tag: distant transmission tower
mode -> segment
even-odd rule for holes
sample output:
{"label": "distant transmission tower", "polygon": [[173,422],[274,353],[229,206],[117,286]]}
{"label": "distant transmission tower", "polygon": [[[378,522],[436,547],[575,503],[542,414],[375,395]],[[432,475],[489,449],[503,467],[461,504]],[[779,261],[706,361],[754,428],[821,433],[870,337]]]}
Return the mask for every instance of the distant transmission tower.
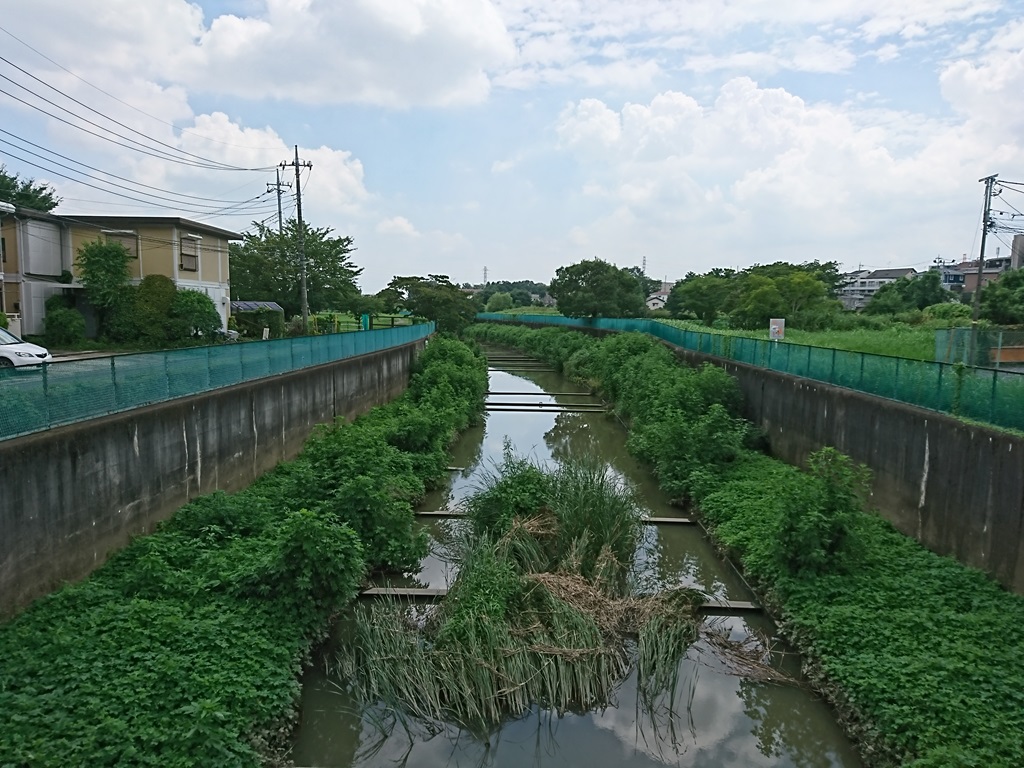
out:
{"label": "distant transmission tower", "polygon": [[486,287],[488,282],[488,268],[485,266],[483,269],[483,279],[484,287]]}
{"label": "distant transmission tower", "polygon": [[642,275],[646,277],[647,268],[646,265],[646,255],[644,255],[642,259]]}

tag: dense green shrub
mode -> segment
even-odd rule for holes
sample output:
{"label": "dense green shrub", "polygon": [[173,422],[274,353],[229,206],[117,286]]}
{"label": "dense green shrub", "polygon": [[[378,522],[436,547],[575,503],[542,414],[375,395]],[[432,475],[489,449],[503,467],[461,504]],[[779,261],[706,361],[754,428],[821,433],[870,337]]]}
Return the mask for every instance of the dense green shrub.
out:
{"label": "dense green shrub", "polygon": [[148,342],[159,345],[171,339],[172,335],[171,324],[171,310],[177,296],[177,288],[171,278],[161,275],[147,275],[141,280],[136,294],[137,314],[140,324],[138,331],[139,338]]}
{"label": "dense green shrub", "polygon": [[222,319],[215,305],[208,295],[202,291],[187,289],[178,289],[175,294],[169,312],[168,335],[171,340],[184,340],[195,338],[213,339],[222,328]]}
{"label": "dense green shrub", "polygon": [[[238,494],[215,493],[192,501],[150,535],[138,538],[81,584],[66,587],[42,599],[0,629],[0,765],[62,766],[66,765],[255,766],[277,746],[299,692],[298,673],[311,644],[322,638],[330,617],[353,598],[368,568],[411,568],[425,551],[423,537],[415,532],[412,505],[443,472],[447,448],[457,428],[480,415],[486,386],[486,363],[461,343],[437,338],[429,343],[412,377],[411,392],[353,422],[321,428],[297,460],[283,465]],[[428,381],[445,388],[449,407],[438,415],[430,404],[434,394]]]}
{"label": "dense green shrub", "polygon": [[60,307],[47,311],[44,319],[46,343],[51,346],[66,347],[75,345],[84,340],[86,323],[84,317],[78,310]]}
{"label": "dense green shrub", "polygon": [[139,333],[145,322],[139,312],[138,293],[138,287],[130,284],[123,287],[121,291],[105,311],[100,329],[101,336],[110,341],[122,343],[138,341]]}

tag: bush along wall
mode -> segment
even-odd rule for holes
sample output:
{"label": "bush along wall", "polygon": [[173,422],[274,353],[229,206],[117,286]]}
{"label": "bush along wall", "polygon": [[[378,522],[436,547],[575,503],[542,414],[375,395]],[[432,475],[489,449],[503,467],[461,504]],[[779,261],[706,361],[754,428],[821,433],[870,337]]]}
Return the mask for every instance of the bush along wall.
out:
{"label": "bush along wall", "polygon": [[350,424],[319,428],[301,454],[235,495],[217,493],[192,501],[151,535],[137,539],[84,582],[57,590],[0,628],[0,766],[142,765],[165,766],[256,766],[283,747],[289,733],[300,689],[298,676],[314,644],[324,637],[331,618],[354,598],[368,570],[412,568],[426,551],[424,537],[416,532],[412,506],[430,486],[444,479],[449,445],[457,433],[482,414],[487,377],[485,360],[461,342],[435,337],[418,360],[407,393]]}
{"label": "bush along wall", "polygon": [[758,451],[759,436],[738,417],[740,400],[736,384],[720,369],[681,367],[669,350],[641,334],[621,334],[601,339],[559,329],[532,330],[521,326],[478,325],[467,331],[474,339],[524,349],[605,393],[630,424],[629,448],[651,464],[661,484],[683,503],[698,508],[713,537],[737,558],[786,633],[804,654],[806,671],[821,691],[827,694],[870,766],[1024,766],[1024,599],[1006,592],[983,574],[931,552],[866,510],[867,471],[830,448],[813,455],[805,472],[771,458]]}

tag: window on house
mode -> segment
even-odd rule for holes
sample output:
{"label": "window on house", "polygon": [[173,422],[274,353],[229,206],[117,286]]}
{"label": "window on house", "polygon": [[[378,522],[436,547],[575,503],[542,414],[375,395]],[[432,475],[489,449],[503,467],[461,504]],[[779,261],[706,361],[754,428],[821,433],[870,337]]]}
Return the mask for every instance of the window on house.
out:
{"label": "window on house", "polygon": [[123,233],[106,233],[107,242],[112,243],[120,243],[133,258],[138,258],[138,239],[136,233],[127,232]]}
{"label": "window on house", "polygon": [[6,243],[5,238],[0,237],[0,263],[7,263],[6,252]]}
{"label": "window on house", "polygon": [[184,271],[198,271],[198,240],[193,238],[185,237],[180,238],[180,257],[179,268]]}

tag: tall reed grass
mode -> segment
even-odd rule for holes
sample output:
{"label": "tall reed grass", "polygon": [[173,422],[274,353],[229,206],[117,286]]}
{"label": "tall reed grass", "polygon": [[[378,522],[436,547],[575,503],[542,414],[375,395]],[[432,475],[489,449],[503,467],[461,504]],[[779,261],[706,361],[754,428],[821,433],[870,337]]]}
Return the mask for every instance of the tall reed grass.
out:
{"label": "tall reed grass", "polygon": [[[629,576],[640,532],[642,508],[631,485],[593,462],[570,462],[551,470],[507,454],[503,463],[466,505],[472,525],[452,545],[461,569],[446,598],[423,623],[415,621],[401,604],[373,604],[356,611],[350,636],[343,641],[335,660],[336,670],[365,704],[382,703],[415,718],[452,721],[481,733],[538,705],[561,711],[585,711],[608,703],[614,688],[636,662],[650,694],[674,687],[680,659],[697,635],[696,594],[684,589],[648,598],[630,595]],[[637,638],[638,654],[627,653],[627,638]]]}

